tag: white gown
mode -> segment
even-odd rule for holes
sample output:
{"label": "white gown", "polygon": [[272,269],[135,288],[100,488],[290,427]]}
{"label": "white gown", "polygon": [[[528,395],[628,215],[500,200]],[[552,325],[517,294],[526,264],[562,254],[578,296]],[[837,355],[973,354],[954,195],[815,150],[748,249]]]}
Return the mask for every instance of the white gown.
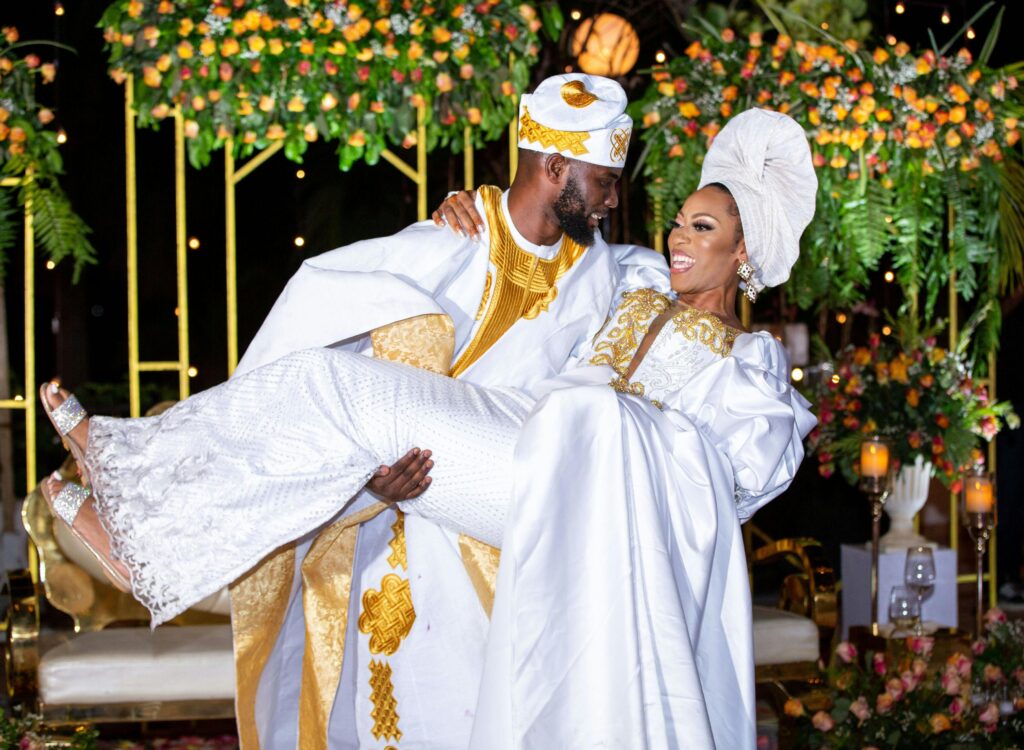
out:
{"label": "white gown", "polygon": [[[156,417],[126,420],[96,417],[91,421],[88,458],[100,513],[116,553],[130,567],[134,594],[152,611],[154,624],[165,621],[248,570],[271,550],[324,524],[340,510],[336,499],[352,496],[374,471],[414,445],[430,446],[436,457],[431,488],[402,508],[504,548],[473,747],[684,746],[748,747],[754,742],[749,602],[737,522],[786,488],[802,458],[801,437],[814,425],[805,401],[785,382],[785,355],[768,334],[743,335],[694,310],[667,322],[629,383],[622,376],[651,321],[671,300],[646,288],[625,295],[580,368],[542,384],[531,395],[514,389],[484,388],[405,366],[329,349],[304,350],[199,394]],[[728,660],[729,664],[705,663],[709,651]]]}

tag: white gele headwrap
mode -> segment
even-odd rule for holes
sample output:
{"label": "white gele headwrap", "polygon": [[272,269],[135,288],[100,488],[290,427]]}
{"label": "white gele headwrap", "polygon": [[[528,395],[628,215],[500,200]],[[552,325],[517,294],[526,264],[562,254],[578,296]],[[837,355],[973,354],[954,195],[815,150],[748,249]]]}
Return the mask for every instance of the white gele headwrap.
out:
{"label": "white gele headwrap", "polygon": [[622,86],[607,78],[582,74],[566,74],[550,77],[541,82],[533,93],[522,95],[519,111],[519,148],[547,153],[558,153],[570,158],[606,167],[621,168],[625,165],[633,122],[625,113],[627,98]]}
{"label": "white gele headwrap", "polygon": [[699,188],[719,182],[730,190],[739,210],[749,261],[756,271],[748,282],[756,291],[781,284],[789,278],[791,268],[798,258],[800,236],[814,216],[817,184],[811,153],[805,132],[799,124],[787,115],[762,109],[751,109],[734,116],[716,136],[704,160]]}

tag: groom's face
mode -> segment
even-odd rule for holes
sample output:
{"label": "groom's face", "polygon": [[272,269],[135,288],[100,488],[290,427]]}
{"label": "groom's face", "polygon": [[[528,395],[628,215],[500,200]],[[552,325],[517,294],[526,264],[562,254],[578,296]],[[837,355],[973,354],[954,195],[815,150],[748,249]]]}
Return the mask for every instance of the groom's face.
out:
{"label": "groom's face", "polygon": [[622,170],[594,165],[574,160],[567,160],[568,166],[562,189],[553,207],[554,212],[563,231],[573,240],[586,246],[593,245],[596,230],[601,222],[618,204],[618,183]]}

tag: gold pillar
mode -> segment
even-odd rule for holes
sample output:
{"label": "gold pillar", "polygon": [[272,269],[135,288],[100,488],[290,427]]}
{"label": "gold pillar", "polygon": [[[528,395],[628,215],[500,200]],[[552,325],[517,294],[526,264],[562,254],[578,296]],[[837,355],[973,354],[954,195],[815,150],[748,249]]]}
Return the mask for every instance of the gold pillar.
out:
{"label": "gold pillar", "polygon": [[225,224],[226,229],[225,246],[227,323],[227,368],[229,376],[235,371],[238,361],[237,278],[236,186],[246,177],[283,147],[283,141],[277,141],[251,159],[242,167],[236,171],[234,156],[234,140],[228,139],[225,145]]}
{"label": "gold pillar", "polygon": [[189,394],[189,365],[185,183],[185,159],[184,126],[180,108],[174,109],[175,171],[175,208],[178,354],[178,359],[173,361],[141,361],[139,349],[138,270],[138,244],[137,240],[138,212],[136,185],[136,152],[135,131],[136,117],[133,94],[134,77],[128,76],[125,87],[126,206],[128,299],[129,399],[131,416],[136,417],[141,415],[140,390],[141,372],[178,371],[179,399],[186,399]]}
{"label": "gold pillar", "polygon": [[464,156],[463,155],[464,169],[464,180],[463,189],[468,190],[473,190],[475,186],[474,179],[474,154],[472,136],[472,129],[469,125],[464,128],[463,142]]}

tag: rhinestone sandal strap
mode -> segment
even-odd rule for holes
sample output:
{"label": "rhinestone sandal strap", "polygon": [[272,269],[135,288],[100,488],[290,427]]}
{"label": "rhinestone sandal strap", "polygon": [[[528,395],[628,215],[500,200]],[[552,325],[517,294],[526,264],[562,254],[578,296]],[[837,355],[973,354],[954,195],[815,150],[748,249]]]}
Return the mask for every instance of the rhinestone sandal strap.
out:
{"label": "rhinestone sandal strap", "polygon": [[87,413],[75,396],[70,395],[66,400],[51,412],[53,420],[60,434],[64,437],[87,416]]}
{"label": "rhinestone sandal strap", "polygon": [[67,483],[53,500],[52,507],[57,516],[71,527],[81,507],[91,494],[91,490],[78,484]]}

